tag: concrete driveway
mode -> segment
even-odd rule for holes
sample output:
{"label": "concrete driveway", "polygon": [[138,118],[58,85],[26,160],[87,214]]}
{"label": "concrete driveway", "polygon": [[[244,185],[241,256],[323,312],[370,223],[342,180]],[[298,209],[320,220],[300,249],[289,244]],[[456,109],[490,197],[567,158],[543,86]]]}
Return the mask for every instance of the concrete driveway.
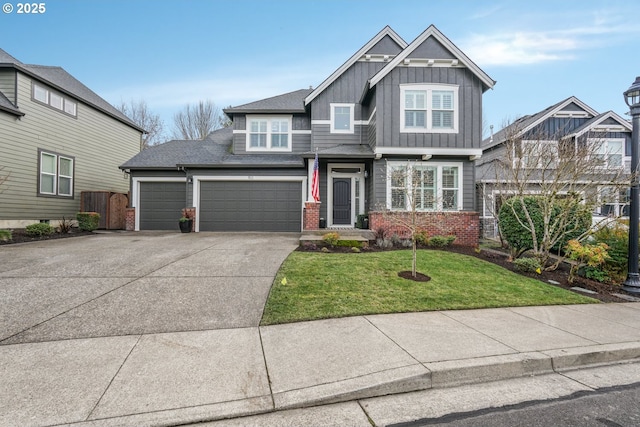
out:
{"label": "concrete driveway", "polygon": [[0,247],[0,345],[66,339],[252,327],[258,326],[274,276],[282,262],[298,243],[298,234],[249,233],[175,233],[141,232],[136,233],[114,232],[82,237]]}

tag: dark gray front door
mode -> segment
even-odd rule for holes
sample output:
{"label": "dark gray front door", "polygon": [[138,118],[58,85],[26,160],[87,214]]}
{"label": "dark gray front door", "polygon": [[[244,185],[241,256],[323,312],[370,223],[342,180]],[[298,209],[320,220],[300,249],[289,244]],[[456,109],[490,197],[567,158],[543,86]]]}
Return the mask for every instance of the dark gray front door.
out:
{"label": "dark gray front door", "polygon": [[181,215],[181,210],[186,206],[186,184],[183,182],[140,182],[140,230],[174,230],[178,231],[178,221]]}
{"label": "dark gray front door", "polygon": [[300,182],[292,181],[203,181],[200,186],[200,231],[290,231],[301,232],[302,198],[302,187]]}
{"label": "dark gray front door", "polygon": [[351,208],[351,178],[333,178],[333,224],[338,225],[348,225],[352,223]]}

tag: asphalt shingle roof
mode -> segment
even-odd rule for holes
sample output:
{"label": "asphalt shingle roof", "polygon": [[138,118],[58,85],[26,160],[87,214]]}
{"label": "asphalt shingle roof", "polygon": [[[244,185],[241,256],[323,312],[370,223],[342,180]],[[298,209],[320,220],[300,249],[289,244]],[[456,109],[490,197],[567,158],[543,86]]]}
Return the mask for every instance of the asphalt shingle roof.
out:
{"label": "asphalt shingle roof", "polygon": [[234,107],[225,109],[224,112],[228,115],[254,113],[305,113],[304,100],[314,89],[302,89],[299,90],[261,100]]}
{"label": "asphalt shingle roof", "polygon": [[25,115],[3,94],[5,93],[0,92],[0,110],[3,110],[16,115],[19,116]]}
{"label": "asphalt shingle roof", "polygon": [[120,166],[121,169],[156,169],[161,168],[174,169],[180,166],[191,167],[286,167],[304,167],[304,160],[297,154],[249,154],[235,155],[229,152],[232,141],[232,128],[224,128],[213,132],[205,140],[175,140],[153,146],[144,150]]}
{"label": "asphalt shingle roof", "polygon": [[24,64],[0,48],[0,67],[10,67],[15,68],[53,87],[58,90],[91,106],[138,130],[143,131],[137,124],[75,78],[61,67]]}

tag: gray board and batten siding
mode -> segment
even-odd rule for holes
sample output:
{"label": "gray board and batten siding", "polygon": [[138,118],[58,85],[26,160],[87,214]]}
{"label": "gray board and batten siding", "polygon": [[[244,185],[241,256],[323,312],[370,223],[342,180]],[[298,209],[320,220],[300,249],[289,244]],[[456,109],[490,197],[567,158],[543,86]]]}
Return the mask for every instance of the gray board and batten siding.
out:
{"label": "gray board and batten siding", "polygon": [[[482,124],[482,84],[479,78],[466,68],[442,67],[431,68],[423,67],[398,67],[393,70],[378,83],[375,98],[377,115],[376,122],[376,147],[418,147],[479,149],[481,144]],[[458,115],[459,125],[457,133],[400,133],[400,107],[401,103],[399,86],[403,84],[420,83],[425,82],[432,84],[445,84],[458,85]]]}

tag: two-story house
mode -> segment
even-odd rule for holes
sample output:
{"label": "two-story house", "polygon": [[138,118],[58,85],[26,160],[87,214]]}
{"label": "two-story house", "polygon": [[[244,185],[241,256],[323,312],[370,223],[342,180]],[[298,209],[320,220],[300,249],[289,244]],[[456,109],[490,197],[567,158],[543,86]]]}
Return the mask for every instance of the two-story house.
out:
{"label": "two-story house", "polygon": [[[435,234],[456,234],[461,244],[477,244],[480,220],[476,211],[474,160],[481,155],[482,94],[496,83],[433,25],[408,44],[388,26],[384,28],[315,89],[305,89],[227,109],[225,113],[233,120],[233,127],[212,133],[205,141],[172,141],[144,151],[120,166],[132,175],[133,228],[138,229],[174,229],[182,207],[193,207],[196,231],[224,230],[297,231],[318,228],[320,223],[332,228],[353,228],[359,214],[369,214],[371,229],[389,227],[389,215],[401,215],[411,208],[405,190],[410,187],[419,191],[421,222]],[[316,203],[311,192],[316,155],[318,160],[320,202]],[[392,178],[392,172],[399,169],[410,170],[401,181]]]}
{"label": "two-story house", "polygon": [[[572,96],[534,114],[521,117],[482,142],[483,153],[477,164],[478,205],[481,217],[482,233],[484,237],[493,238],[498,236],[497,217],[502,202],[516,193],[535,194],[543,191],[547,193],[551,190],[566,194],[575,192],[584,200],[592,201],[595,206],[594,221],[600,217],[628,215],[628,179],[630,172],[631,140],[631,123],[612,111],[599,113],[577,98]],[[505,164],[520,175],[503,176],[499,163]],[[553,157],[562,157],[564,152],[558,147],[571,148],[568,154],[575,157],[556,161]],[[546,168],[548,178],[545,184],[538,168]],[[546,184],[547,190],[540,190]],[[578,159],[583,154],[586,159]]]}
{"label": "two-story house", "polygon": [[112,106],[60,67],[23,64],[0,48],[0,228],[17,228],[40,221],[55,223],[63,218],[74,219],[80,208],[80,192],[85,191],[101,191],[126,193],[129,189],[129,179],[117,168],[124,161],[139,152],[143,130]]}

